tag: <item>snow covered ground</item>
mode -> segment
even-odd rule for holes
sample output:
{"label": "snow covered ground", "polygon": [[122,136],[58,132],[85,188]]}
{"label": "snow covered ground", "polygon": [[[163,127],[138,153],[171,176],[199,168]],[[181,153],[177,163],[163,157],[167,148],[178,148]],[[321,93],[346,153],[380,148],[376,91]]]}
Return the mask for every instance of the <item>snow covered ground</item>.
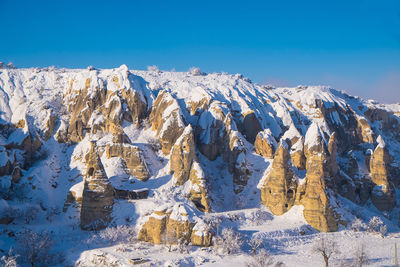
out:
{"label": "snow covered ground", "polygon": [[[354,252],[363,244],[370,261],[366,266],[394,266],[394,244],[400,242],[400,236],[398,224],[399,208],[384,217],[369,201],[363,206],[359,206],[343,198],[337,198],[343,208],[342,213],[347,224],[334,233],[322,234],[312,229],[304,219],[301,206],[295,206],[283,216],[275,216],[260,204],[260,190],[256,187],[269,172],[272,160],[266,159],[254,153],[252,144],[245,142],[247,163],[251,166],[252,174],[242,192],[238,194],[233,193],[233,181],[221,157],[212,162],[198,152],[199,161],[207,177],[213,212],[207,215],[202,214],[186,196],[189,186],[176,186],[172,176],[169,172],[169,157],[151,148],[155,134],[147,127],[137,129],[131,124],[126,124],[123,130],[134,144],[142,150],[151,174],[150,180],[144,182],[125,174],[117,159],[102,157],[102,161],[108,176],[113,184],[132,190],[148,188],[150,192],[149,198],[140,200],[118,200],[114,205],[112,227],[124,225],[137,233],[150,214],[161,206],[172,206],[179,202],[193,208],[192,215],[220,222],[213,230],[219,233],[225,228],[232,228],[239,233],[244,241],[239,252],[228,255],[216,247],[202,247],[186,246],[181,253],[176,245],[170,253],[165,245],[154,245],[131,238],[118,236],[112,240],[103,232],[87,232],[79,229],[79,209],[73,206],[62,212],[67,193],[73,186],[77,191],[82,190],[82,174],[86,172],[82,159],[90,147],[88,138],[75,145],[58,143],[52,138],[45,142],[42,149],[47,152],[46,157],[24,172],[23,176],[30,188],[21,189],[13,200],[0,199],[0,210],[20,214],[10,225],[0,224],[0,256],[12,247],[17,255],[20,249],[15,237],[27,229],[37,232],[48,231],[55,243],[49,251],[56,259],[50,264],[56,266],[131,266],[133,257],[147,259],[141,266],[245,266],[253,261],[251,249],[246,241],[256,236],[261,238],[274,263],[282,262],[286,266],[323,266],[322,256],[313,251],[313,246],[321,236],[336,241],[339,253],[333,255],[331,260],[332,266],[354,266]],[[262,128],[269,128],[274,136],[282,134],[281,125],[289,127],[295,123],[304,136],[313,114],[311,99],[321,98],[328,103],[335,103],[340,106],[351,105],[355,111],[361,102],[368,106],[367,102],[324,87],[311,87],[307,90],[296,88],[280,88],[269,90],[250,83],[240,75],[216,74],[193,76],[187,73],[131,71],[136,87],[142,88],[149,105],[154,101],[154,93],[162,89],[169,90],[178,99],[183,111],[187,112],[186,103],[200,101],[204,97],[225,102],[229,107],[243,113],[254,109],[262,119]],[[3,71],[0,75],[0,122],[17,123],[22,117],[34,120],[29,126],[44,130],[47,113],[46,106],[51,106],[63,120],[68,121],[68,113],[63,103],[63,96],[71,78],[83,75],[82,81],[89,75],[87,70],[47,70],[27,69],[18,71]],[[388,229],[384,236],[368,227],[368,221],[379,215]],[[291,114],[297,101],[304,107],[308,117],[293,119]],[[98,140],[99,147],[105,147],[111,136],[105,136]],[[100,71],[104,78],[120,69]],[[400,105],[390,105],[394,112],[400,112]],[[195,121],[194,115],[187,113],[187,122]],[[305,171],[296,174],[303,180]],[[2,183],[11,178],[4,177]],[[14,134],[14,140],[21,138]],[[125,229],[123,234],[130,232]]]}

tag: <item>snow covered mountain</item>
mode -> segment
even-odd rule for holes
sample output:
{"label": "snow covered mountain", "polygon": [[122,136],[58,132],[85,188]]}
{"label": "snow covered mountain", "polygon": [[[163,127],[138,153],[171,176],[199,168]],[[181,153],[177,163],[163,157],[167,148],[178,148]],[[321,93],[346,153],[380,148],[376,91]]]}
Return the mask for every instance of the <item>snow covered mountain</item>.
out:
{"label": "snow covered mountain", "polygon": [[[255,225],[272,220],[291,222],[281,224],[282,229],[300,227],[302,232],[317,233],[305,224],[321,232],[347,231],[355,220],[367,221],[376,215],[387,224],[390,233],[398,232],[399,212],[398,202],[400,181],[400,105],[386,105],[364,100],[327,87],[301,86],[294,88],[274,88],[257,85],[238,74],[206,74],[198,72],[133,71],[123,64],[120,68],[106,70],[88,69],[0,69],[0,223],[5,230],[0,240],[5,252],[15,241],[22,226],[51,229],[60,236],[68,230],[83,235],[83,230],[98,230],[117,225],[133,225],[139,240],[156,244],[168,242],[169,236],[195,246],[208,247],[212,245],[219,223],[238,228],[243,224]],[[221,221],[221,217],[232,216],[237,224]]]}

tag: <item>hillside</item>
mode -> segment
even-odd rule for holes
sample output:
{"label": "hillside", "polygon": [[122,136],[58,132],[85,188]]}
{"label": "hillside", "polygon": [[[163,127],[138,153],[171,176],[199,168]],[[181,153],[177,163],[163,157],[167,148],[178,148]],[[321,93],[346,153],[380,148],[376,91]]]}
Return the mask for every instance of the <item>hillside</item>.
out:
{"label": "hillside", "polygon": [[[145,257],[156,266],[163,264],[176,266],[245,264],[250,256],[245,253],[226,256],[216,254],[212,245],[221,228],[232,227],[246,238],[261,236],[269,252],[288,266],[306,265],[322,260],[313,253],[300,259],[295,256],[305,250],[309,251],[313,241],[325,232],[331,232],[344,251],[355,238],[361,240],[369,247],[374,266],[392,264],[392,246],[399,236],[400,139],[400,105],[387,105],[361,99],[331,88],[320,86],[300,86],[293,88],[275,88],[257,85],[238,74],[189,72],[141,71],[130,70],[123,65],[114,69],[0,69],[0,238],[0,254],[18,246],[18,239],[26,228],[36,232],[50,231],[55,241],[54,253],[63,251],[65,259],[58,265],[100,266],[93,255],[104,253],[119,266],[129,265],[128,258]],[[122,251],[101,241],[97,231],[123,225],[136,232],[130,251]],[[167,242],[167,236],[190,245],[191,253],[165,252],[159,244]],[[368,223],[373,217],[388,228],[383,239],[368,231]],[[245,243],[241,250],[250,250]]]}

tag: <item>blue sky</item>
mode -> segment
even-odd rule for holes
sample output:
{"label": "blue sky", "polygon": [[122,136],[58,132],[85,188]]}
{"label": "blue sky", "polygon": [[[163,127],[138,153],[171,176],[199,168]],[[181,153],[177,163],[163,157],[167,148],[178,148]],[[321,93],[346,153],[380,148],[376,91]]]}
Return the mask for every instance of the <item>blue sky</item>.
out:
{"label": "blue sky", "polygon": [[0,50],[0,61],[13,61],[18,67],[47,66],[82,68],[92,65],[101,68],[108,68],[126,64],[133,69],[145,69],[149,65],[156,65],[161,69],[183,71],[196,65],[206,72],[217,72],[242,73],[255,82],[292,86],[300,84],[329,85],[363,97],[370,97],[385,102],[400,102],[400,1],[396,0],[306,1],[215,1],[100,1],[44,1],[0,0],[1,31]]}

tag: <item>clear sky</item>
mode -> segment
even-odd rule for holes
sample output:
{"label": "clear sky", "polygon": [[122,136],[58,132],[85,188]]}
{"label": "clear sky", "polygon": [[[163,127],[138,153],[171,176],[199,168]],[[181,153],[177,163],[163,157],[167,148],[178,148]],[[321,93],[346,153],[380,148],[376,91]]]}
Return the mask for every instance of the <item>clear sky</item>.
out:
{"label": "clear sky", "polygon": [[200,1],[133,1],[37,0],[0,0],[0,61],[12,61],[18,67],[47,66],[54,65],[58,67],[84,68],[90,65],[100,68],[110,68],[126,64],[132,69],[145,69],[150,65],[157,65],[160,69],[184,71],[195,65],[207,72],[217,72],[242,73],[257,83],[266,83],[280,86],[313,85],[329,85],[353,94],[389,103],[400,102],[400,0],[342,0],[250,1],[210,1],[206,0]]}

